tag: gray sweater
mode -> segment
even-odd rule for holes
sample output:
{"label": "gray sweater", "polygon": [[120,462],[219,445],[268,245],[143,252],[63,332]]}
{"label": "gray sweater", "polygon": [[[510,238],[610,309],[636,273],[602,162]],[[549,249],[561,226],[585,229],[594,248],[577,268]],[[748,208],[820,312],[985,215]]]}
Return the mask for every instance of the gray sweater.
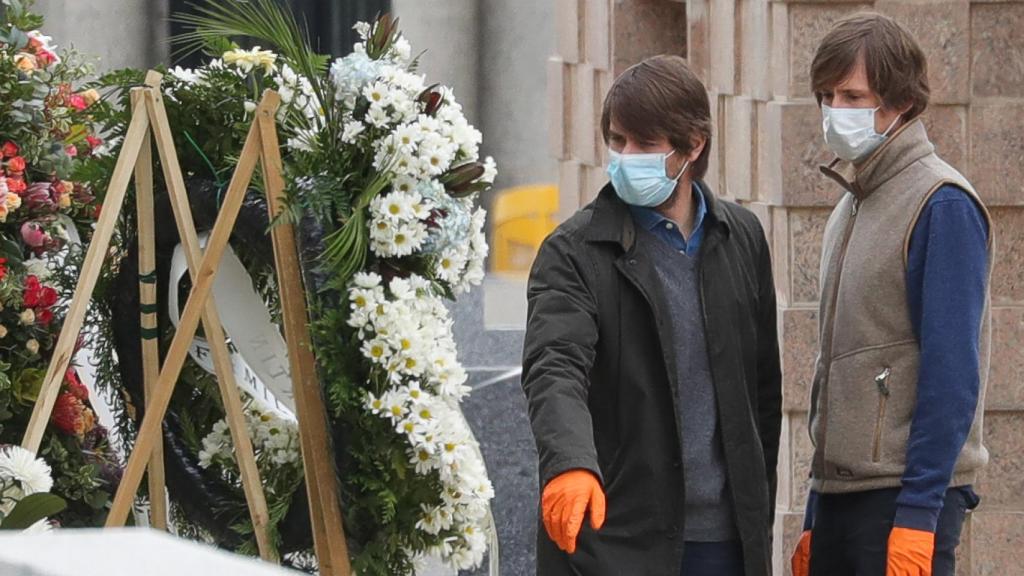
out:
{"label": "gray sweater", "polygon": [[638,227],[637,249],[651,255],[669,308],[674,341],[663,345],[675,346],[679,387],[675,400],[681,436],[685,498],[684,540],[710,542],[737,539],[732,503],[728,492],[726,468],[718,419],[716,397],[708,359],[701,302],[698,260],[680,253],[648,231]]}

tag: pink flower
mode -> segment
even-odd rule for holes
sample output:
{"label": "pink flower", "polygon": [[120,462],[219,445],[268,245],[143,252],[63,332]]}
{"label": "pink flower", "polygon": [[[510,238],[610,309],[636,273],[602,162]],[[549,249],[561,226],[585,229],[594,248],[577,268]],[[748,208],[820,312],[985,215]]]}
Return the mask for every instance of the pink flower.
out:
{"label": "pink flower", "polygon": [[36,55],[38,61],[43,67],[47,67],[52,64],[58,61],[57,57],[54,53],[44,49],[40,49]]}
{"label": "pink flower", "polygon": [[48,182],[37,182],[28,187],[22,195],[23,204],[31,211],[50,212],[56,211],[58,207],[52,190],[52,184]]}
{"label": "pink flower", "polygon": [[21,228],[21,235],[24,242],[27,246],[34,248],[41,248],[51,239],[42,226],[38,222],[30,221],[24,223]]}
{"label": "pink flower", "polygon": [[78,94],[73,94],[68,97],[68,104],[73,108],[78,111],[84,110],[88,107],[88,103],[82,95]]}
{"label": "pink flower", "polygon": [[72,145],[70,145],[66,147],[66,152],[68,156],[72,158],[76,157],[78,152],[76,146]]}

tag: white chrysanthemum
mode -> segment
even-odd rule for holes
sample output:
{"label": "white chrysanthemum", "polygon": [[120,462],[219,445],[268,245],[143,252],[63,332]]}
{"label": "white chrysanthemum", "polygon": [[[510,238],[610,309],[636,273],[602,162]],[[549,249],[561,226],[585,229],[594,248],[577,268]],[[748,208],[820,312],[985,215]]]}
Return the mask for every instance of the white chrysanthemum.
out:
{"label": "white chrysanthemum", "polygon": [[392,351],[385,340],[375,339],[364,343],[361,350],[366,358],[377,364],[386,365],[391,356]]}
{"label": "white chrysanthemum", "polygon": [[359,35],[362,40],[365,41],[369,39],[370,34],[372,30],[372,26],[367,22],[360,21],[355,24],[353,28]]}
{"label": "white chrysanthemum", "polygon": [[365,125],[361,122],[354,120],[344,123],[344,126],[342,136],[342,142],[348,144],[354,144],[359,135],[363,133],[365,129]]}
{"label": "white chrysanthemum", "polygon": [[314,130],[309,129],[305,130],[300,130],[296,132],[294,137],[288,139],[286,144],[291,150],[295,151],[312,152],[318,137],[318,133]]}
{"label": "white chrysanthemum", "polygon": [[378,128],[385,128],[391,121],[390,115],[386,110],[384,106],[374,104],[370,108],[366,116],[366,121],[371,125]]}
{"label": "white chrysanthemum", "polygon": [[411,192],[417,188],[418,182],[416,179],[407,175],[402,175],[396,177],[392,182],[392,188],[394,191],[406,193]]}
{"label": "white chrysanthemum", "polygon": [[0,478],[4,481],[15,481],[20,485],[23,496],[41,492],[49,492],[53,485],[50,466],[41,459],[36,457],[34,453],[19,446],[9,446],[0,450]]}
{"label": "white chrysanthemum", "polygon": [[482,181],[493,184],[497,174],[497,170],[496,163],[493,157],[488,156],[484,162],[484,173],[481,179]]}
{"label": "white chrysanthemum", "polygon": [[411,58],[411,44],[402,36],[396,40],[392,48],[393,57],[401,63],[408,63]]}
{"label": "white chrysanthemum", "polygon": [[373,272],[357,272],[353,278],[353,283],[360,288],[368,288],[366,289],[374,288],[381,285],[382,281],[382,277],[378,274]]}
{"label": "white chrysanthemum", "polygon": [[187,84],[192,85],[196,84],[202,81],[203,77],[202,74],[192,69],[183,68],[180,66],[176,66],[167,72],[173,77]]}
{"label": "white chrysanthemum", "polygon": [[404,124],[395,129],[394,136],[399,149],[410,153],[414,151],[419,143],[422,139],[423,135],[415,124]]}

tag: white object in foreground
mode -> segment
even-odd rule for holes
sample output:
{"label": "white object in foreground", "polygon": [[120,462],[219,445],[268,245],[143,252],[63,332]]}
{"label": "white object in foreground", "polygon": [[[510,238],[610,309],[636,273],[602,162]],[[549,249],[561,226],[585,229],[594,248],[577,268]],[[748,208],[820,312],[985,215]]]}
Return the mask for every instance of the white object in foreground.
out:
{"label": "white object in foreground", "polygon": [[0,574],[7,576],[219,576],[297,576],[302,573],[226,552],[207,545],[181,539],[151,529],[129,528],[121,529],[57,530],[43,535],[0,535]]}

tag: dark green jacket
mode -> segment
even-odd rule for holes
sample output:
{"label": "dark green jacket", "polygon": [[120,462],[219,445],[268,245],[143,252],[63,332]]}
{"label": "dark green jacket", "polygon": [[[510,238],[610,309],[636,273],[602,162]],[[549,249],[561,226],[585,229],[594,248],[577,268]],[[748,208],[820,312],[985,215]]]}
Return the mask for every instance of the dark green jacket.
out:
{"label": "dark green jacket", "polygon": [[[683,551],[682,532],[684,489],[676,374],[675,349],[686,342],[672,342],[668,310],[651,259],[636,250],[634,222],[628,210],[608,184],[596,200],[560,226],[543,244],[532,269],[528,289],[529,315],[524,347],[523,384],[539,456],[540,487],[562,472],[582,467],[600,476],[607,498],[607,519],[598,533],[585,522],[575,555],[561,553],[538,521],[538,576],[679,575]],[[781,421],[781,380],[777,337],[776,302],[768,245],[757,217],[737,205],[716,199],[705,184],[699,183],[708,205],[705,236],[700,253],[701,292],[710,365],[715,388],[728,477],[744,554],[747,576],[771,575],[771,544],[777,459]]]}

